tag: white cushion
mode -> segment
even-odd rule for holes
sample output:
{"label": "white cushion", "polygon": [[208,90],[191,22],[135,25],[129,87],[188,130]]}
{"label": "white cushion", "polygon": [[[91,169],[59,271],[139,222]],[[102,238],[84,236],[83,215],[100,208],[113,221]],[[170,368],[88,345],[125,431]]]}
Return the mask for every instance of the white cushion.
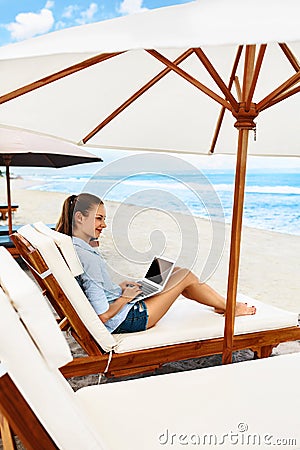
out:
{"label": "white cushion", "polygon": [[[293,438],[300,442],[299,412],[300,394],[299,374],[300,370],[300,353],[215,367],[139,379],[83,388],[76,392],[76,396],[81,406],[97,429],[101,429],[103,438],[112,449],[133,450],[157,450],[165,448],[178,450],[184,448],[232,448],[243,449],[274,448],[275,439]],[[112,405],[103,415],[99,414],[98,404]],[[216,435],[217,445],[210,445],[208,441],[204,442],[204,435],[212,435],[213,443]],[[260,434],[260,445],[253,445],[254,434]],[[298,448],[295,444],[285,448]],[[199,444],[197,436],[201,439]]]}
{"label": "white cushion", "polygon": [[7,250],[0,246],[0,282],[2,289],[6,292],[31,336],[50,367],[58,368],[68,363],[73,359],[66,341],[57,326],[56,321],[51,312],[48,304],[37,286],[20,267]]}
{"label": "white cushion", "polygon": [[86,327],[105,352],[110,350],[116,345],[114,338],[109,332],[101,321],[91,305],[77,282],[71,273],[62,256],[51,238],[37,231],[30,225],[25,225],[17,231],[28,240],[34,247],[38,249],[52,273],[56,279]]}
{"label": "white cushion", "polygon": [[74,248],[71,237],[69,236],[51,229],[42,222],[38,222],[33,224],[34,228],[40,232],[52,238],[60,250],[73,276],[79,275],[83,273],[83,268],[81,264],[77,254]]}
{"label": "white cushion", "polygon": [[[84,413],[77,405],[71,387],[58,370],[50,370],[34,344],[13,308],[7,296],[0,290],[0,358],[4,363],[9,375],[48,432],[61,450],[80,450],[84,449],[99,450],[106,448],[102,445],[101,438],[89,423]],[[24,296],[30,295],[31,292],[24,288]],[[47,335],[47,326],[43,326]]]}
{"label": "white cushion", "polygon": [[[189,342],[208,339],[218,338],[224,336],[224,326],[225,320],[224,316],[215,313],[214,309],[180,297],[172,306],[165,316],[152,328],[146,331],[135,333],[131,333],[115,335],[117,346],[114,351],[119,353],[175,344],[182,342]],[[294,326],[298,326],[298,314],[286,311],[266,304],[242,295],[238,295],[238,300],[257,307],[257,314],[249,316],[236,317],[235,324],[235,334],[242,334],[288,327]]]}

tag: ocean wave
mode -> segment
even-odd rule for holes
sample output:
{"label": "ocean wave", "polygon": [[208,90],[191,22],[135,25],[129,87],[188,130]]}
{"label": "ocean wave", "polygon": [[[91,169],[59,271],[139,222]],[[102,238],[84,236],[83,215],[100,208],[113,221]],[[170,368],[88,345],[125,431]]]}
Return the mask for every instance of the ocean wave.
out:
{"label": "ocean wave", "polygon": [[149,187],[170,188],[170,187],[178,189],[184,189],[185,187],[183,183],[179,181],[175,181],[171,178],[169,182],[163,182],[159,180],[155,179],[149,180],[136,180],[124,179],[126,180],[122,180],[120,184],[124,183],[128,186],[145,187],[149,188]]}
{"label": "ocean wave", "polygon": [[60,176],[56,176],[52,178],[54,179],[58,182],[60,183],[67,182],[65,183],[73,182],[80,183],[84,182],[88,182],[89,180],[89,178],[85,177],[80,177],[72,176],[68,177],[64,176],[65,177]]}
{"label": "ocean wave", "polygon": [[246,192],[264,193],[277,194],[291,194],[300,195],[300,187],[284,186],[279,186],[281,185],[277,186],[250,186],[246,187]]}
{"label": "ocean wave", "polygon": [[[210,191],[213,189],[212,184],[208,181],[200,184],[195,182],[191,181],[176,179],[171,179],[165,183],[159,180],[153,179],[151,180],[125,180],[118,184],[118,187],[122,188],[123,186],[130,187],[134,187],[138,189],[148,189],[164,190],[172,192],[180,192],[193,191],[197,192]],[[232,191],[232,185],[231,188]]]}
{"label": "ocean wave", "polygon": [[[285,185],[271,186],[257,186],[259,185],[247,186],[246,184],[245,191],[246,192],[252,193],[271,194],[283,194],[290,195],[288,194],[300,195],[300,187],[289,186]],[[232,184],[215,184],[214,187],[216,191],[232,191],[234,187]]]}
{"label": "ocean wave", "polygon": [[[147,180],[125,180],[119,184],[122,185],[131,186],[139,188],[155,189],[170,189],[180,191],[192,188],[197,191],[211,190],[212,186],[210,182],[204,183],[198,183],[194,181],[190,182],[186,182],[185,180],[178,180],[170,178],[166,183],[159,180],[152,179],[151,181]],[[247,185],[246,183],[245,192],[267,194],[281,194],[290,195],[288,194],[300,195],[300,187],[285,185],[278,185],[274,186],[268,185],[263,186],[255,185]],[[217,192],[232,192],[234,188],[234,184],[214,184],[213,187]]]}

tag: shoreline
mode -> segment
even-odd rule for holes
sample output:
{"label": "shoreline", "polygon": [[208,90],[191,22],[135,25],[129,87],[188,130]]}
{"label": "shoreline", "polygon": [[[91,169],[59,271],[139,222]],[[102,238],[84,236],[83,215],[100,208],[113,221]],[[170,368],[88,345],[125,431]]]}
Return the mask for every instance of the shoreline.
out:
{"label": "shoreline", "polygon": [[[108,214],[108,227],[104,233],[101,244],[102,251],[110,266],[119,268],[117,275],[121,278],[143,274],[143,264],[134,265],[128,256],[128,249],[124,242],[124,236],[127,237],[137,252],[147,253],[151,247],[150,236],[155,244],[156,234],[152,235],[153,231],[160,229],[164,235],[165,241],[166,256],[176,258],[176,253],[182,247],[184,251],[180,262],[198,274],[202,273],[203,266],[212,246],[212,234],[209,219],[192,216],[185,220],[184,214],[150,210],[133,205],[126,205],[115,202],[106,202]],[[273,305],[295,312],[300,312],[300,282],[298,270],[299,264],[298,257],[300,250],[300,236],[286,233],[265,230],[243,226],[242,238],[238,292]],[[69,194],[27,189],[37,183],[27,180],[11,179],[12,202],[16,203],[20,206],[13,218],[13,223],[17,225],[42,221],[49,224],[56,223],[60,214],[63,202]],[[208,283],[218,291],[225,296],[226,292],[229,258],[230,224],[226,224],[224,249],[218,265],[208,279]],[[122,215],[126,215],[125,227],[127,227],[125,236],[122,223],[115,231],[113,238],[110,227],[120,206],[122,204]],[[191,252],[195,252],[195,239],[199,239],[197,247],[198,253],[195,258],[195,264],[191,268],[190,259]],[[0,181],[0,187],[2,194],[0,201],[5,201],[5,178]],[[194,223],[198,234],[192,235],[189,229]],[[187,226],[187,230],[179,229],[176,222],[183,224]],[[183,235],[183,242],[179,242]]]}

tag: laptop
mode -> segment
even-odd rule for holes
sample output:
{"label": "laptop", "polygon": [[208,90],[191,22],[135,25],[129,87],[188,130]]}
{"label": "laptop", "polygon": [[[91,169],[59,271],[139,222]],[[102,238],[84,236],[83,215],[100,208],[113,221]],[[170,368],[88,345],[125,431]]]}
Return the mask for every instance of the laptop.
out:
{"label": "laptop", "polygon": [[147,298],[157,294],[163,290],[172,272],[176,262],[166,258],[158,257],[154,257],[145,275],[142,279],[137,281],[141,286],[142,293],[133,299],[133,301]]}

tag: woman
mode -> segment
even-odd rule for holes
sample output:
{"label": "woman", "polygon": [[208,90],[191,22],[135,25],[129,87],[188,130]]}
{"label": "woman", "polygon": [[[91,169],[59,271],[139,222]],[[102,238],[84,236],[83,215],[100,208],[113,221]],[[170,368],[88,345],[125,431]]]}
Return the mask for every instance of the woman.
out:
{"label": "woman", "polygon": [[[158,294],[144,300],[134,300],[141,292],[139,284],[131,281],[126,280],[118,285],[112,282],[108,273],[104,259],[98,251],[90,245],[92,239],[97,239],[106,227],[106,211],[102,200],[96,196],[86,193],[82,193],[77,196],[73,195],[67,198],[64,203],[61,216],[56,227],[57,231],[70,235],[84,270],[83,274],[78,277],[78,281],[90,302],[101,320],[110,332],[121,333],[143,331],[154,326],[166,313],[173,303],[181,294],[187,298],[214,308],[217,313],[223,314],[225,310],[225,299],[205,283],[201,283],[193,273],[186,269],[176,267],[173,272],[164,290]],[[255,314],[256,310],[254,306],[248,307],[246,303],[237,302],[235,315],[244,315]]]}

